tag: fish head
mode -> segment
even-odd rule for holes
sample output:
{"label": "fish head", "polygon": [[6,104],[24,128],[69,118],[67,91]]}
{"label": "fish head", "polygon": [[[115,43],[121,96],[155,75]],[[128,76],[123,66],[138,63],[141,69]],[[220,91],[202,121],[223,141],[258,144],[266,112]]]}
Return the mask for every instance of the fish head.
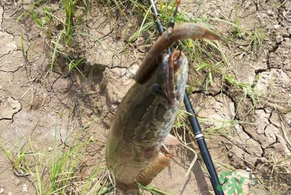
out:
{"label": "fish head", "polygon": [[188,75],[188,63],[187,59],[184,54],[180,51],[175,51],[170,54],[167,53],[163,54],[161,61],[152,77],[149,81],[150,85],[152,85],[153,91],[158,94],[165,98],[165,99],[169,105],[173,105],[179,102],[184,95],[185,88]]}

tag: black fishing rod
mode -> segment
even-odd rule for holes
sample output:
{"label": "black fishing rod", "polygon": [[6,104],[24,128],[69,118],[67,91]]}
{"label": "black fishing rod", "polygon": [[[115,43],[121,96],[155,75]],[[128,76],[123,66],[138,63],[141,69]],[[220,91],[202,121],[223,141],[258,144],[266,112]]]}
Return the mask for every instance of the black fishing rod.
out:
{"label": "black fishing rod", "polygon": [[[224,195],[223,191],[217,189],[221,189],[217,174],[217,173],[213,164],[213,162],[209,152],[202,132],[194,110],[191,103],[188,95],[186,91],[185,90],[184,103],[186,110],[192,115],[189,115],[189,119],[194,135],[195,138],[201,153],[201,155],[210,175],[210,179],[213,187],[213,189],[216,195]],[[148,0],[151,7],[151,10],[154,16],[155,21],[159,34],[162,35],[164,31],[163,28],[162,24],[159,18],[159,14],[157,9],[153,0]],[[170,49],[168,49],[168,53],[172,53]],[[177,6],[175,11],[176,13],[177,11]]]}

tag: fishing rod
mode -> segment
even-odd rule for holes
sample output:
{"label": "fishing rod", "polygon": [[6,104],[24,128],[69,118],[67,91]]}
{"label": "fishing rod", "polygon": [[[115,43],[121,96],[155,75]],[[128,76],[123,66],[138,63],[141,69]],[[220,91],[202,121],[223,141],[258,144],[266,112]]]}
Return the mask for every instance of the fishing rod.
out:
{"label": "fishing rod", "polygon": [[[193,132],[194,132],[194,136],[198,145],[201,155],[209,173],[213,189],[216,195],[224,195],[223,191],[217,189],[221,189],[221,185],[218,178],[211,156],[209,152],[202,132],[194,110],[190,101],[187,91],[185,91],[184,100],[183,99],[186,109],[191,115],[188,116]],[[159,18],[159,14],[157,9],[153,0],[148,0],[149,4],[150,4],[151,8],[159,34],[160,35],[162,35],[164,31],[163,28],[162,24]],[[173,19],[172,19],[169,25],[174,25],[174,23]],[[177,13],[178,5],[175,10],[174,16]],[[171,54],[171,49],[169,48],[167,52]]]}

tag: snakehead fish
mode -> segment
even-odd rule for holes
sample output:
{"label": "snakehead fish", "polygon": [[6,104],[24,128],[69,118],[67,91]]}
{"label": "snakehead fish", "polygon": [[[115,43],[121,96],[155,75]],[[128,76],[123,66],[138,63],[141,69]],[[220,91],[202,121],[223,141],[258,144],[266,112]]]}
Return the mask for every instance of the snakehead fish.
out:
{"label": "snakehead fish", "polygon": [[[188,62],[185,56],[179,51],[175,51],[171,54],[162,54],[166,49],[177,40],[189,38],[195,39],[199,38],[220,39],[217,35],[206,29],[198,25],[190,23],[177,25],[172,29],[168,29],[154,44],[145,58],[136,76],[136,82],[131,88],[122,100],[119,106],[109,133],[106,150],[106,162],[109,169],[113,173],[118,187],[125,190],[132,189],[136,189],[138,182],[144,185],[149,184],[153,178],[169,164],[170,155],[164,145],[165,140],[175,140],[169,133],[173,125],[175,119],[182,99],[184,95],[185,88],[188,75]],[[169,75],[165,77],[165,67],[169,67]]]}

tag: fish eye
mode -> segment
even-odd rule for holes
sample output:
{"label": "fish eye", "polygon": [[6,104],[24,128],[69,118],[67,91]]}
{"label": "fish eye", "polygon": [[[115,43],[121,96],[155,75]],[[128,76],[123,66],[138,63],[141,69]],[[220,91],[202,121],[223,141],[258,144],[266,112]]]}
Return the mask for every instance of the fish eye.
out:
{"label": "fish eye", "polygon": [[152,85],[152,89],[154,93],[158,94],[162,93],[162,90],[159,84],[155,83]]}

